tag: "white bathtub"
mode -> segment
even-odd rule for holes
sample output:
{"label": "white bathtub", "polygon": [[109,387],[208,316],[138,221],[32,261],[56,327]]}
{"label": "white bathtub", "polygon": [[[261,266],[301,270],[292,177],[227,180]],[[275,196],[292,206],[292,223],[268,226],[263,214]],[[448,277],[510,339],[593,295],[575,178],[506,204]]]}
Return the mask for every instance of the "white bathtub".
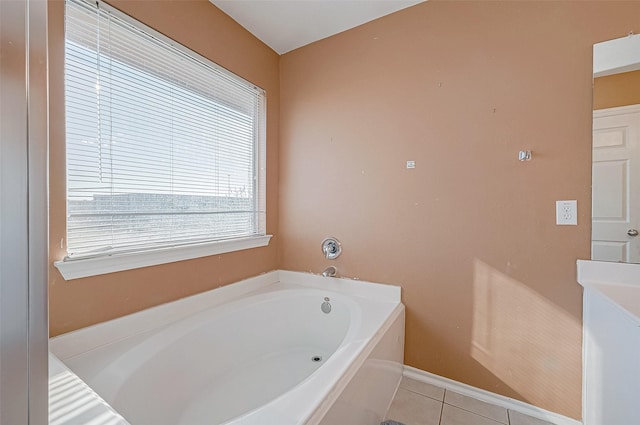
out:
{"label": "white bathtub", "polygon": [[[331,425],[343,422],[353,425],[379,425],[401,379],[404,341],[404,307],[400,302],[400,287],[331,278],[295,272],[276,271],[208,292],[54,338],[50,342],[50,351],[131,425],[225,424],[272,425],[314,424]],[[327,297],[332,310],[327,314],[320,308]],[[58,423],[71,424],[74,419],[68,415]]]}

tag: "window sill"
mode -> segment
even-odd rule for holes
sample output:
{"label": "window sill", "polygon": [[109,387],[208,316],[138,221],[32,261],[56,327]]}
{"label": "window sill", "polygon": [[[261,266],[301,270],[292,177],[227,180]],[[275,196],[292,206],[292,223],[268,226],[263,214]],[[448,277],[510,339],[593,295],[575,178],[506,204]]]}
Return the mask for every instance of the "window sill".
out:
{"label": "window sill", "polygon": [[53,264],[59,270],[65,280],[69,280],[127,270],[197,258],[259,247],[267,246],[272,235],[264,235],[202,244],[198,244],[132,253],[115,254],[108,256],[67,261],[58,261]]}

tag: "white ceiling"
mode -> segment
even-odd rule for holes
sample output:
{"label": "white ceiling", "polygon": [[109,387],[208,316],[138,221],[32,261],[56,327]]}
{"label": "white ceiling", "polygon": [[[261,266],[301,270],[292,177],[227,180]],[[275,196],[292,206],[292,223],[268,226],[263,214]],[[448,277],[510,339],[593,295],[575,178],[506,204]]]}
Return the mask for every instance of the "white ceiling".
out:
{"label": "white ceiling", "polygon": [[215,5],[278,53],[282,54],[311,43],[357,26],[402,9],[427,0],[209,0]]}

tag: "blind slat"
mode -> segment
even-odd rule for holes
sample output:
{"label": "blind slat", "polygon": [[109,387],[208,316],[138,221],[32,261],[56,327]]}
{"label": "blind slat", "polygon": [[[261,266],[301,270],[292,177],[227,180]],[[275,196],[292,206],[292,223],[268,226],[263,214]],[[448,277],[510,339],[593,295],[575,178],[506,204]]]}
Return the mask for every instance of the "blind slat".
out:
{"label": "blind slat", "polygon": [[67,142],[67,242],[69,254],[74,256],[93,255],[97,252],[108,254],[265,234],[264,156],[266,103],[264,91],[126,16],[99,3],[76,0],[68,0],[66,4],[65,83]]}

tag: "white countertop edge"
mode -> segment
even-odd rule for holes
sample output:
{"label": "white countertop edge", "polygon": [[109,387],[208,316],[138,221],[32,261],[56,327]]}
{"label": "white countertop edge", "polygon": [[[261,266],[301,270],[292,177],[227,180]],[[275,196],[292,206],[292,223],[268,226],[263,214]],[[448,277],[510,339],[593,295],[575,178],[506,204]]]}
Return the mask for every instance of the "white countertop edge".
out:
{"label": "white countertop edge", "polygon": [[625,312],[635,322],[640,323],[640,264],[619,263],[587,260],[577,260],[577,279],[579,284],[583,286],[586,290],[592,290],[598,292]]}
{"label": "white countertop edge", "polygon": [[587,260],[577,260],[577,281],[582,285],[592,282],[609,283],[632,285],[636,285],[640,287],[640,264],[610,262]]}

